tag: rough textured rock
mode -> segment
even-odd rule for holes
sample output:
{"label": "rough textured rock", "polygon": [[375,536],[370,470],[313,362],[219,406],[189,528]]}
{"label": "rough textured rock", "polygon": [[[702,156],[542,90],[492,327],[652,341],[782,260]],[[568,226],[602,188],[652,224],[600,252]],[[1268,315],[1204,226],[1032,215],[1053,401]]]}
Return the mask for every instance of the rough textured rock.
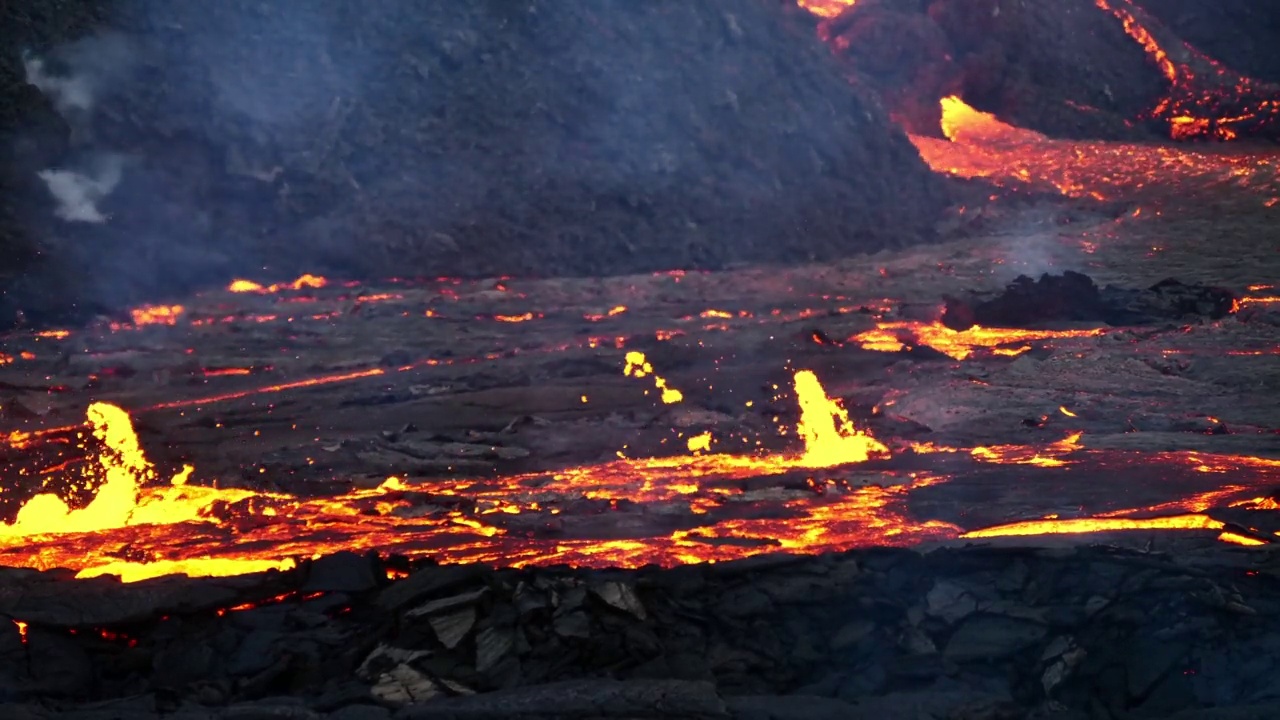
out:
{"label": "rough textured rock", "polygon": [[942,324],[957,330],[966,330],[974,326],[1035,328],[1066,322],[1103,322],[1114,326],[1151,324],[1195,318],[1221,319],[1237,308],[1238,301],[1233,293],[1224,289],[1198,284],[1187,284],[1171,277],[1142,290],[1109,286],[1099,288],[1089,276],[1068,270],[1061,275],[1044,274],[1037,281],[1021,275],[1001,293],[992,297],[946,298]]}
{"label": "rough textured rock", "polygon": [[[392,1],[373,6],[342,0],[316,4],[121,0],[5,9],[0,25],[6,48],[0,70],[5,112],[0,118],[6,161],[2,322],[12,322],[14,312],[78,315],[263,270],[276,277],[307,271],[369,276],[612,273],[840,256],[925,240],[946,200],[943,188],[872,97],[859,95],[808,28],[770,1],[741,0],[713,5],[607,2],[591,6],[532,0],[517,3]],[[99,181],[115,170],[120,182],[93,207],[106,221],[65,223],[36,172],[47,167],[79,172]],[[24,83],[23,48],[41,63],[47,97]],[[68,77],[85,79],[74,102],[56,90]]]}
{"label": "rough textured rock", "polygon": [[1129,127],[1125,122],[1156,105],[1166,85],[1139,45],[1128,37],[1117,19],[1098,9],[1091,0],[1071,0],[1059,3],[1018,3],[995,0],[877,0],[861,3],[821,28],[838,54],[881,91],[887,106],[915,133],[939,135],[939,98],[957,93],[972,105],[1012,123],[1061,137],[1123,137],[1144,134],[1144,129]]}
{"label": "rough textured rock", "polygon": [[[905,717],[989,719],[1116,717],[1267,717],[1280,660],[1280,616],[1271,551],[1234,551],[1188,540],[1164,554],[1095,547],[870,550],[812,558],[770,557],[706,566],[628,571],[498,570],[461,576],[451,567],[423,566],[402,579],[360,592],[302,592],[331,576],[335,563],[354,568],[354,555],[308,564],[291,573],[245,578],[220,610],[158,594],[117,623],[94,627],[15,603],[6,612],[26,628],[0,636],[3,699],[29,703],[1,708],[5,717],[143,718],[172,717],[207,720],[422,720],[510,718],[732,718],[744,720]],[[19,596],[57,585],[69,608],[115,592],[107,579],[81,583],[47,573],[12,574],[5,589]],[[231,581],[169,579],[139,583],[141,590],[185,584],[194,598]],[[441,633],[440,618],[466,611],[467,623]],[[414,603],[388,603],[392,590],[413,587]]]}
{"label": "rough textured rock", "polygon": [[[1010,123],[1059,137],[1124,139],[1155,135],[1167,138],[1219,137],[1216,119],[1232,118],[1227,136],[1276,137],[1279,124],[1271,102],[1280,92],[1274,84],[1256,83],[1241,92],[1237,87],[1247,81],[1230,72],[1221,73],[1211,59],[1226,60],[1227,68],[1263,81],[1275,82],[1274,53],[1263,52],[1277,37],[1276,11],[1241,2],[1209,6],[1192,2],[1139,2],[1136,7],[1125,0],[1109,0],[1106,9],[1093,0],[1048,3],[1001,0],[861,0],[841,15],[821,24],[820,33],[855,72],[871,82],[896,118],[917,134],[939,135],[939,99],[952,93]],[[1175,64],[1191,71],[1174,83],[1138,41],[1126,33],[1124,23],[1112,10],[1132,14]],[[1180,116],[1200,120],[1175,127],[1170,120]],[[1199,55],[1185,46],[1186,39],[1208,56]]]}
{"label": "rough textured rock", "polygon": [[1160,19],[1191,44],[1235,70],[1264,81],[1280,82],[1280,56],[1273,50],[1280,36],[1280,7],[1273,3],[1260,3],[1253,0],[1222,0],[1212,3],[1205,3],[1198,0],[1150,0],[1140,4],[1150,13]]}

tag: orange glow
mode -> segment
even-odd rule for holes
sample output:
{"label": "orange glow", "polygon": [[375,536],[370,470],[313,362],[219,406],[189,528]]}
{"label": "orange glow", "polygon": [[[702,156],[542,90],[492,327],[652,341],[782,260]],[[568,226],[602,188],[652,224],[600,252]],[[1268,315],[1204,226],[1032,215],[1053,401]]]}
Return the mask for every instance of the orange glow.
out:
{"label": "orange glow", "polygon": [[598,322],[608,318],[615,317],[626,312],[628,308],[623,305],[619,305],[613,307],[603,314],[585,314],[584,319],[594,322]]}
{"label": "orange glow", "polygon": [[857,0],[798,0],[799,6],[820,17],[829,18],[837,16],[848,8],[853,6]]}
{"label": "orange glow", "polygon": [[369,369],[325,376],[315,377],[296,381],[193,399],[164,402],[149,406],[149,410],[198,406],[242,398],[254,395],[277,393],[294,389],[340,383],[353,380],[383,375],[386,371],[380,368]]}
{"label": "orange glow", "polygon": [[[974,447],[968,452],[976,460],[1001,464],[1016,464],[1035,465],[1043,467],[1061,467],[1071,463],[1061,458],[1082,449],[1079,441],[1082,433],[1075,433],[1044,448],[1039,448],[1023,445],[1003,445]],[[918,450],[925,451],[925,447],[917,446]]]}
{"label": "orange glow", "polygon": [[239,376],[246,376],[252,374],[252,370],[248,368],[225,368],[209,369],[207,368],[202,370],[202,374],[206,377]]}
{"label": "orange glow", "polygon": [[[926,346],[957,360],[967,359],[978,349],[1002,349],[997,346],[1009,344],[1052,339],[1094,337],[1102,335],[1104,331],[1100,329],[1051,331],[973,327],[964,331],[956,331],[937,322],[927,323],[912,321],[878,323],[876,329],[857,334],[850,339],[859,343],[863,349],[886,352],[898,352],[916,345]],[[1031,348],[1027,347],[1015,348],[1017,352],[1000,354],[1019,354]]]}
{"label": "orange glow", "polygon": [[523,322],[535,319],[535,314],[532,312],[527,312],[519,315],[494,315],[493,319],[500,322],[513,323]]}
{"label": "orange glow", "polygon": [[1218,537],[1218,541],[1247,546],[1252,546],[1267,545],[1265,541],[1255,538],[1227,531],[1221,533]]}
{"label": "orange glow", "polygon": [[35,337],[43,339],[64,339],[70,336],[70,331],[66,330],[47,330],[35,333]]}
{"label": "orange glow", "polygon": [[[1161,72],[1169,82],[1174,83],[1182,79],[1179,69],[1169,57],[1167,53],[1157,42],[1147,29],[1140,24],[1132,13],[1118,7],[1113,7],[1109,0],[1095,0],[1096,6],[1103,10],[1111,13],[1120,19],[1127,34],[1141,45],[1159,68]],[[1178,118],[1185,121],[1194,122],[1192,118]]]}
{"label": "orange glow", "polygon": [[683,401],[683,393],[676,389],[669,387],[665,379],[655,374],[652,366],[648,361],[643,353],[636,351],[629,351],[625,357],[624,375],[629,377],[642,378],[649,376],[653,377],[655,388],[661,392],[661,399],[664,404],[673,404]]}
{"label": "orange glow", "polygon": [[28,642],[28,623],[20,620],[12,620],[18,631],[21,644],[26,645]]}
{"label": "orange glow", "polygon": [[139,327],[147,325],[175,325],[179,317],[185,312],[185,308],[181,305],[155,306],[143,306],[129,311],[134,325]]}
{"label": "orange glow", "polygon": [[216,502],[237,502],[252,496],[252,492],[240,490],[218,490],[186,485],[192,469],[189,465],[171,479],[167,487],[150,488],[144,497],[143,486],[156,479],[155,470],[142,451],[128,414],[117,406],[99,402],[90,405],[86,413],[93,435],[103,446],[103,451],[85,473],[84,482],[96,484],[93,500],[83,508],[72,509],[54,493],[44,493],[34,496],[22,506],[12,524],[0,524],[0,540],[73,533],[89,533],[138,525],[173,524],[196,521]]}

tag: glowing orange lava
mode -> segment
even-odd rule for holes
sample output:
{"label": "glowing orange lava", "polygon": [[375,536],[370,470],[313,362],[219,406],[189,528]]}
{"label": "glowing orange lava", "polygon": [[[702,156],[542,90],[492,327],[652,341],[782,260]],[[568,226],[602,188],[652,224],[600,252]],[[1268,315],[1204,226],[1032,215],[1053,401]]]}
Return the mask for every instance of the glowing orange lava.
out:
{"label": "glowing orange lava", "polygon": [[[394,476],[373,489],[355,490],[334,498],[304,499],[273,493],[196,486],[187,482],[191,468],[162,484],[142,450],[125,411],[97,402],[89,410],[90,427],[103,449],[84,479],[97,489],[91,503],[75,510],[51,492],[37,495],[22,506],[13,525],[0,525],[0,561],[36,567],[69,567],[83,577],[110,574],[134,581],[166,574],[227,575],[293,567],[293,557],[350,549],[428,553],[449,559],[524,564],[557,561],[634,564],[738,558],[768,549],[773,542],[786,547],[840,548],[892,537],[903,541],[957,531],[943,522],[911,523],[891,508],[906,486],[848,488],[813,506],[814,499],[797,499],[784,505],[792,520],[736,520],[697,531],[677,531],[665,538],[624,541],[529,540],[523,533],[509,534],[498,518],[559,511],[555,504],[576,496],[612,502],[681,503],[696,515],[708,513],[740,492],[727,482],[802,469],[846,465],[888,455],[887,449],[864,432],[854,429],[844,408],[829,398],[811,371],[797,372],[795,388],[801,411],[802,452],[785,455],[743,456],[709,454],[710,432],[690,438],[691,455],[614,462],[559,471],[486,480],[469,480],[423,489],[438,496],[458,495],[476,502],[474,516],[453,509],[431,518],[399,512],[414,505],[417,489]],[[751,539],[764,544],[706,545],[713,537]],[[122,542],[130,548],[128,559],[112,554]],[[215,527],[237,528],[231,538]],[[920,475],[915,485],[938,479]]]}
{"label": "glowing orange lava", "polygon": [[798,0],[799,6],[820,17],[824,17],[828,18],[837,16],[855,4],[858,0]]}
{"label": "glowing orange lava", "polygon": [[[708,431],[688,438],[689,455],[635,459],[496,478],[437,481],[419,487],[394,476],[377,486],[325,498],[300,498],[285,494],[191,484],[191,467],[164,483],[145,456],[124,410],[98,402],[89,408],[89,426],[101,449],[80,480],[95,492],[87,506],[73,508],[52,492],[28,499],[11,525],[0,525],[0,564],[72,569],[81,577],[111,574],[130,582],[166,574],[229,575],[293,567],[297,559],[345,550],[429,556],[445,562],[480,562],[512,566],[555,563],[621,567],[728,560],[770,551],[821,552],[870,545],[912,545],[928,540],[1020,534],[1078,533],[1128,529],[1224,529],[1201,514],[1204,509],[1248,492],[1247,485],[1229,485],[1184,501],[1145,508],[1143,512],[1168,512],[1166,518],[1134,519],[1132,510],[1084,520],[1048,519],[965,533],[961,528],[943,521],[912,519],[905,504],[911,491],[948,480],[945,474],[894,471],[857,464],[889,456],[888,447],[851,423],[847,409],[827,394],[812,371],[795,372],[794,389],[800,413],[797,434],[804,446],[794,453],[743,455],[709,453],[713,439]],[[978,463],[1063,466],[1091,456],[1077,434],[1043,447],[1008,445],[969,449],[912,446],[918,452],[966,453]],[[557,523],[571,504],[587,501],[618,509],[628,502],[646,506],[645,515],[621,513],[610,519],[624,537],[609,540],[539,530]],[[1270,472],[1280,462],[1258,458],[1169,453],[1152,456],[1152,460],[1206,473]],[[826,477],[809,477],[801,489],[771,489],[767,501],[754,499],[747,481],[805,473],[824,467]],[[657,377],[644,356],[628,356],[629,375]],[[682,519],[673,529],[653,534],[650,513]],[[1251,543],[1259,538],[1223,531],[1224,542]],[[465,509],[439,502],[451,495],[465,501]],[[626,537],[627,524],[639,521],[637,537]]]}
{"label": "glowing orange lava", "polygon": [[801,412],[797,430],[805,445],[805,452],[802,458],[802,466],[815,468],[832,467],[853,462],[864,462],[873,457],[888,457],[888,448],[865,432],[854,427],[848,416],[848,412],[841,404],[827,396],[813,371],[803,370],[794,374],[795,389]]}
{"label": "glowing orange lava", "polygon": [[228,286],[227,291],[234,293],[246,293],[271,294],[286,290],[318,289],[324,287],[329,283],[325,277],[308,274],[303,274],[292,282],[271,284],[266,286],[253,281],[242,279],[235,280]]}
{"label": "glowing orange lava", "polygon": [[1280,88],[1264,84],[1233,72],[1189,45],[1170,37],[1163,41],[1157,38],[1144,11],[1131,0],[1094,0],[1096,6],[1117,18],[1128,35],[1140,45],[1170,85],[1169,94],[1149,111],[1149,117],[1167,122],[1171,138],[1179,140],[1209,137],[1220,140],[1234,140],[1241,136],[1246,128],[1276,122]]}
{"label": "glowing orange lava", "polygon": [[1030,330],[974,327],[963,331],[956,331],[937,322],[927,323],[912,321],[878,323],[876,329],[857,334],[849,339],[865,349],[886,352],[897,352],[909,349],[913,346],[926,346],[957,360],[964,360],[980,349],[988,350],[996,354],[1015,355],[1031,350],[1030,346],[1007,348],[1001,346],[1020,343],[1053,339],[1095,337],[1104,334],[1102,329],[1066,330]]}
{"label": "glowing orange lava", "polygon": [[624,374],[630,377],[641,378],[652,375],[655,388],[660,391],[661,400],[665,404],[673,404],[683,401],[683,393],[676,389],[669,387],[665,379],[655,374],[652,366],[648,361],[643,353],[636,351],[626,353],[625,361]]}
{"label": "glowing orange lava", "polygon": [[130,311],[133,324],[139,327],[149,325],[175,325],[179,317],[186,311],[182,305],[155,305],[136,308]]}
{"label": "glowing orange lava", "polygon": [[1268,152],[1212,153],[1191,148],[1172,148],[1149,144],[1108,141],[1057,140],[1003,123],[992,115],[975,110],[954,95],[941,101],[946,140],[916,135],[909,136],[922,157],[934,171],[965,178],[986,178],[996,182],[1043,184],[1066,196],[1102,200],[1138,196],[1145,188],[1193,181],[1198,188],[1232,185],[1270,194],[1279,175]]}

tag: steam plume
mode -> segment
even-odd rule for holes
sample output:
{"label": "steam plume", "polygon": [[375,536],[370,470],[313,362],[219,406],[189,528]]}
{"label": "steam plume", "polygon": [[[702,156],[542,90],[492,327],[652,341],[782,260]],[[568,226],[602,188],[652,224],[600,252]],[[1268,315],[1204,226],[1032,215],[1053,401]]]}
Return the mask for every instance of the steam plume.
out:
{"label": "steam plume", "polygon": [[122,179],[123,159],[117,155],[105,155],[99,161],[96,168],[88,172],[65,169],[47,169],[37,173],[59,204],[54,213],[59,218],[68,222],[104,223],[110,218],[99,210],[98,203],[109,195]]}
{"label": "steam plume", "polygon": [[[49,98],[56,110],[71,126],[74,138],[85,144],[90,138],[92,112],[101,96],[130,73],[135,63],[134,52],[122,35],[109,33],[85,38],[57,49],[53,55],[66,71],[65,75],[54,71],[49,60],[24,51],[22,58],[27,81]],[[56,217],[68,222],[104,223],[110,218],[99,210],[98,204],[112,193],[122,179],[124,160],[119,154],[100,154],[84,169],[50,168],[37,173],[57,202]]]}

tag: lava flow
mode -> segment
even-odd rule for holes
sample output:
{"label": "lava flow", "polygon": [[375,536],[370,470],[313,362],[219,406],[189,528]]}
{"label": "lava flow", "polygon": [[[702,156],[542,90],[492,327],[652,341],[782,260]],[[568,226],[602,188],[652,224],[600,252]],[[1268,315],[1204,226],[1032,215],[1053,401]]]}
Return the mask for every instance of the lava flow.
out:
{"label": "lava flow", "polygon": [[[1096,522],[1045,520],[972,532],[944,520],[915,518],[908,509],[912,494],[951,479],[947,473],[893,470],[889,465],[857,465],[890,456],[890,448],[853,425],[844,406],[828,397],[814,372],[798,371],[793,385],[801,414],[796,431],[804,446],[799,453],[744,455],[708,453],[712,438],[706,433],[690,444],[691,454],[664,458],[626,459],[544,473],[412,485],[397,477],[331,498],[304,498],[278,493],[193,485],[190,467],[163,483],[143,452],[126,411],[104,403],[91,404],[87,418],[101,450],[80,479],[95,492],[90,502],[76,509],[51,492],[28,499],[11,525],[0,525],[0,563],[39,568],[67,567],[83,577],[111,574],[130,582],[167,574],[228,575],[294,567],[295,560],[345,550],[432,557],[443,562],[479,562],[512,566],[564,563],[586,566],[637,566],[726,560],[780,550],[811,553],[871,545],[902,545],[961,537],[1161,527],[1223,529],[1202,519],[1169,519],[1202,508],[1194,501],[1164,504],[1165,517],[1142,521],[1117,511]],[[976,467],[1002,464],[1059,473],[1066,464],[1091,463],[1098,472],[1112,456],[1083,449],[1077,436],[1038,450],[1021,446],[958,449],[914,446],[915,455],[966,460]],[[1148,459],[1195,474],[1202,468],[1246,467],[1227,458],[1199,459],[1193,469],[1180,454]],[[656,377],[646,358],[628,356],[628,374]],[[1216,490],[1215,499],[1249,495],[1249,485]]]}
{"label": "lava flow", "polygon": [[[528,539],[510,534],[491,518],[545,511],[550,519],[561,513],[555,504],[576,497],[614,502],[686,502],[692,514],[706,513],[726,495],[735,493],[726,482],[802,468],[833,467],[887,455],[888,448],[853,426],[844,408],[827,396],[813,373],[801,370],[795,380],[802,413],[798,432],[805,442],[804,453],[755,457],[708,455],[622,461],[561,471],[535,490],[524,485],[545,475],[512,477],[416,488],[394,477],[376,487],[326,499],[306,499],[240,489],[208,488],[189,484],[190,467],[167,483],[155,483],[156,469],[146,460],[125,410],[101,402],[90,405],[88,423],[103,449],[83,480],[96,488],[92,502],[75,510],[53,493],[41,493],[25,503],[12,524],[0,526],[0,562],[36,567],[68,567],[82,577],[116,573],[129,582],[167,574],[226,575],[293,567],[293,557],[350,549],[432,555],[447,560],[478,560],[516,564],[572,560],[581,563],[629,564],[724,559],[750,554],[750,548],[701,546],[694,533],[679,530],[662,539],[638,541],[577,541]],[[877,533],[866,528],[894,526],[896,535],[909,530],[889,511],[870,519],[855,512],[821,533],[810,524],[768,521],[735,521],[736,535],[758,539],[824,535],[836,548],[873,541]],[[475,503],[473,514],[454,509],[434,518],[403,512],[429,496],[463,498]],[[888,490],[854,492],[851,507],[884,509]],[[627,373],[640,377],[654,374],[647,360],[629,355]],[[951,529],[943,524],[924,524],[920,530]],[[666,402],[676,392],[659,382]]]}
{"label": "lava flow", "polygon": [[963,331],[956,331],[937,322],[927,323],[911,321],[877,323],[877,328],[854,335],[849,341],[859,343],[863,349],[886,352],[896,352],[908,350],[915,346],[926,346],[957,360],[964,360],[980,350],[996,355],[1016,356],[1032,349],[1028,342],[1052,339],[1094,337],[1104,334],[1101,329],[1063,330],[1035,330],[973,327]]}
{"label": "lava flow", "polygon": [[1103,200],[1140,197],[1143,189],[1171,184],[1200,191],[1223,186],[1242,187],[1273,197],[1278,176],[1271,154],[1262,152],[1213,152],[1140,143],[1105,141],[1059,140],[1003,123],[992,115],[975,110],[956,96],[941,99],[942,127],[946,140],[916,135],[909,136],[922,157],[935,171],[966,178],[985,178],[997,183],[1045,184],[1065,196]]}
{"label": "lava flow", "polygon": [[1207,137],[1222,140],[1234,140],[1259,127],[1276,125],[1279,89],[1233,72],[1186,43],[1160,40],[1152,30],[1155,24],[1144,21],[1146,13],[1131,0],[1094,0],[1096,6],[1119,20],[1127,34],[1140,45],[1170,84],[1168,95],[1149,111],[1150,118],[1168,123],[1170,136],[1178,140]]}

